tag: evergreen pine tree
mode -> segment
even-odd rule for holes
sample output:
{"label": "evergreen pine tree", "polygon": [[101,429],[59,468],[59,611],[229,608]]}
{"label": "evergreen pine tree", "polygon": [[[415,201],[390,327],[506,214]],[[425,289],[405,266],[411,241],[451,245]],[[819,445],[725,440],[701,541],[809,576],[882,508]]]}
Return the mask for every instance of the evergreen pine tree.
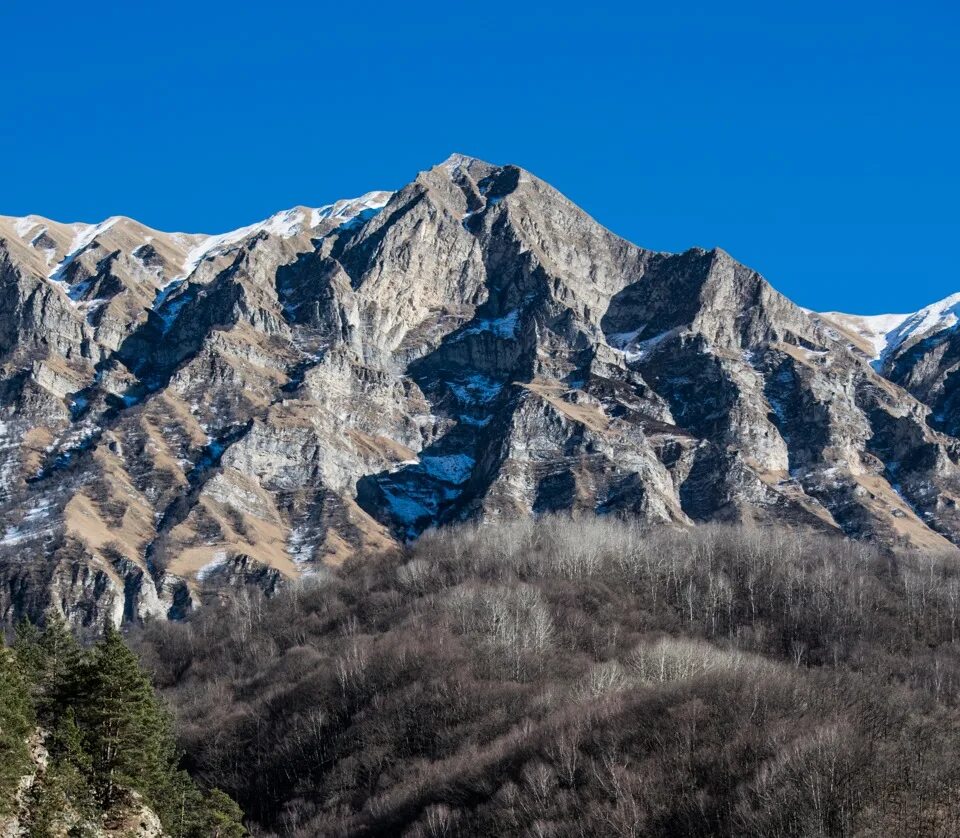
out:
{"label": "evergreen pine tree", "polygon": [[36,723],[27,685],[13,655],[8,649],[0,647],[0,814],[7,813],[13,809],[16,788],[21,777],[29,771],[30,761],[28,738],[34,730]]}
{"label": "evergreen pine tree", "polygon": [[214,789],[207,796],[205,808],[207,813],[207,821],[210,827],[208,834],[213,838],[241,838],[248,833],[243,827],[243,811],[234,799],[219,789]]}
{"label": "evergreen pine tree", "polygon": [[62,616],[51,611],[46,617],[46,625],[42,632],[30,623],[22,622],[17,628],[14,648],[18,663],[31,685],[38,714],[43,723],[54,723],[72,703],[79,688],[77,681],[83,657],[83,651],[71,632]]}
{"label": "evergreen pine tree", "polygon": [[185,771],[181,771],[171,778],[170,788],[161,817],[172,838],[241,838],[248,834],[242,824],[242,811],[236,802],[222,791],[215,789],[205,796]]}
{"label": "evergreen pine tree", "polygon": [[82,814],[89,814],[92,810],[94,802],[89,780],[92,772],[92,761],[90,755],[85,749],[83,733],[76,723],[73,708],[65,712],[49,740],[49,749],[51,756],[57,767],[60,778],[60,786],[65,797],[73,808]]}
{"label": "evergreen pine tree", "polygon": [[176,757],[168,716],[133,653],[126,645],[116,629],[110,626],[84,665],[78,691],[82,696],[79,702],[78,721],[85,733],[86,747],[91,757],[92,773],[101,801],[108,807],[117,801],[125,788],[139,791],[149,803],[160,798]]}
{"label": "evergreen pine tree", "polygon": [[230,797],[218,789],[213,789],[207,796],[203,807],[206,821],[204,835],[208,835],[212,838],[242,838],[247,832],[242,825],[242,811],[237,803]]}
{"label": "evergreen pine tree", "polygon": [[25,619],[19,622],[15,629],[15,638],[13,646],[13,652],[21,672],[26,681],[32,686],[38,684],[41,680],[44,667],[44,655],[40,647],[40,630],[32,623]]}
{"label": "evergreen pine tree", "polygon": [[46,663],[45,677],[48,687],[52,689],[62,688],[64,681],[69,680],[82,655],[82,650],[63,617],[56,613],[49,613],[46,618],[46,623],[39,639],[39,644]]}

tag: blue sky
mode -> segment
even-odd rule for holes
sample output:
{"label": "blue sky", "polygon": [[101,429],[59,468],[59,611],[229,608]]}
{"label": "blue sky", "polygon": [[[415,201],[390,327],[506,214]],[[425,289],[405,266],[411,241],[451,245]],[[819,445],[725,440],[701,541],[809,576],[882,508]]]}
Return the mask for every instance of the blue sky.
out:
{"label": "blue sky", "polygon": [[0,214],[36,213],[67,221],[130,215],[156,228],[220,233],[296,204],[316,205],[377,188],[397,188],[453,151],[525,167],[552,183],[612,230],[645,247],[666,250],[722,246],[804,306],[870,313],[911,310],[960,289],[956,254],[960,224],[957,162],[960,80],[957,3],[636,3],[316,3],[283,2],[37,3],[9,0],[0,7],[5,108],[0,130]]}

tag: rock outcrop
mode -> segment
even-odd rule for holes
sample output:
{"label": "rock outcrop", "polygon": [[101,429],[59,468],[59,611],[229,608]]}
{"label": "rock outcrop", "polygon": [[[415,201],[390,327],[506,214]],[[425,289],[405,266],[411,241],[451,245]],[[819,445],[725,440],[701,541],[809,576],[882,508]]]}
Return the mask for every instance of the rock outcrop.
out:
{"label": "rock outcrop", "polygon": [[938,343],[905,345],[878,364],[872,343],[841,315],[817,315],[792,304],[759,275],[720,250],[665,254],[641,249],[609,232],[546,184],[522,169],[454,156],[395,193],[375,193],[320,209],[296,208],[243,230],[217,237],[158,233],[125,218],[93,226],[56,224],[36,217],[0,220],[0,608],[6,620],[56,605],[78,626],[183,613],[208,596],[225,596],[246,582],[272,588],[285,580],[321,573],[356,551],[387,550],[431,527],[478,516],[519,516],[550,512],[624,514],[652,523],[685,525],[702,521],[790,521],[890,544],[953,551],[960,542],[960,473],[952,330]]}

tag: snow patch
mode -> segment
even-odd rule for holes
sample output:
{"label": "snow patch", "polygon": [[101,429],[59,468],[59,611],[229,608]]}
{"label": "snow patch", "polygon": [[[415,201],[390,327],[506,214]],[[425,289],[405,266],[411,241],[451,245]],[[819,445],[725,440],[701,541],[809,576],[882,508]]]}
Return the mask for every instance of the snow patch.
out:
{"label": "snow patch", "polygon": [[89,405],[89,398],[79,393],[77,393],[70,397],[69,409],[74,419],[82,413]]}
{"label": "snow patch", "polygon": [[7,527],[4,534],[0,540],[1,545],[15,545],[49,532],[53,528],[49,526],[40,526],[50,520],[51,505],[50,501],[41,501],[26,511],[19,525]]}
{"label": "snow patch", "polygon": [[960,320],[960,292],[910,314],[888,314],[865,316],[847,314],[839,312],[826,312],[820,315],[865,339],[871,348],[870,358],[875,368],[879,368],[886,359],[908,341],[931,336],[945,330],[955,328]]}
{"label": "snow patch", "polygon": [[442,456],[425,456],[421,458],[421,463],[425,472],[432,477],[457,485],[464,483],[469,479],[475,465],[475,460],[470,456],[463,454],[454,454]]}
{"label": "snow patch", "polygon": [[458,339],[468,335],[483,332],[490,332],[497,337],[506,339],[515,337],[519,319],[520,310],[514,310],[501,317],[493,319],[480,320],[470,325],[459,334]]}
{"label": "snow patch", "polygon": [[121,217],[115,216],[95,225],[78,224],[74,226],[75,234],[66,255],[49,275],[50,279],[56,282],[62,282],[66,270],[87,247],[100,235],[107,231],[119,221]]}
{"label": "snow patch", "polygon": [[89,325],[94,325],[94,319],[97,313],[110,302],[106,299],[96,299],[89,302],[86,314],[86,320]]}
{"label": "snow patch", "polygon": [[186,280],[179,277],[168,283],[157,292],[152,309],[161,322],[161,330],[164,335],[169,331],[182,309],[191,299],[191,295],[185,292],[179,297],[168,303],[172,294],[178,290]]}
{"label": "snow patch", "polygon": [[339,222],[338,227],[355,220],[359,217],[369,218],[387,204],[393,192],[375,191],[353,199],[343,199],[329,205],[313,209],[296,207],[276,214],[263,221],[218,235],[205,236],[187,253],[182,268],[180,279],[190,276],[203,260],[212,256],[221,255],[245,240],[262,232],[281,238],[289,238],[311,229],[328,219]]}
{"label": "snow patch", "polygon": [[20,435],[14,432],[6,422],[0,420],[0,498],[5,500],[10,486],[15,479],[18,461],[17,453],[20,447],[21,441]]}
{"label": "snow patch", "polygon": [[679,334],[683,327],[679,326],[642,341],[637,341],[637,337],[645,329],[641,328],[630,332],[611,334],[607,336],[608,345],[612,348],[623,352],[627,362],[634,362],[644,360],[654,352],[660,344]]}
{"label": "snow patch", "polygon": [[343,199],[329,205],[311,210],[311,228],[318,226],[321,221],[330,219],[342,221],[349,221],[369,211],[380,211],[388,202],[394,193],[385,191],[373,191],[354,199]]}
{"label": "snow patch", "polygon": [[456,398],[463,403],[488,403],[497,397],[503,388],[503,383],[482,374],[474,374],[459,382],[448,384],[449,388]]}
{"label": "snow patch", "polygon": [[433,512],[422,504],[407,495],[402,495],[390,488],[383,487],[383,494],[394,518],[409,526],[419,519],[431,516]]}
{"label": "snow patch", "polygon": [[312,560],[318,539],[318,534],[316,530],[305,527],[292,527],[289,533],[287,541],[287,551],[297,565],[304,564]]}
{"label": "snow patch", "polygon": [[228,559],[226,551],[219,551],[214,554],[213,559],[197,570],[195,574],[197,581],[203,581],[218,569],[226,564]]}
{"label": "snow patch", "polygon": [[22,238],[26,238],[29,234],[39,223],[36,217],[32,216],[25,216],[27,217],[20,218],[16,221],[14,227],[16,234]]}

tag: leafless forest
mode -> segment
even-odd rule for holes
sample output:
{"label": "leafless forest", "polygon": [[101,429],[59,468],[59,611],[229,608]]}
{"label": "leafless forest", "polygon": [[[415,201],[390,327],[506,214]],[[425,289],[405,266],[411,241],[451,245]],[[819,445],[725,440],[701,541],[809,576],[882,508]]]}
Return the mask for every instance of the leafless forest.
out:
{"label": "leafless forest", "polygon": [[256,835],[431,836],[903,836],[960,834],[960,657],[960,565],[954,557],[882,554],[863,544],[799,532],[721,528],[645,532],[611,520],[544,519],[428,533],[402,557],[359,557],[327,578],[268,598],[248,591],[179,623],[154,622],[132,639],[176,713],[188,767],[206,784],[224,789],[242,805]]}

